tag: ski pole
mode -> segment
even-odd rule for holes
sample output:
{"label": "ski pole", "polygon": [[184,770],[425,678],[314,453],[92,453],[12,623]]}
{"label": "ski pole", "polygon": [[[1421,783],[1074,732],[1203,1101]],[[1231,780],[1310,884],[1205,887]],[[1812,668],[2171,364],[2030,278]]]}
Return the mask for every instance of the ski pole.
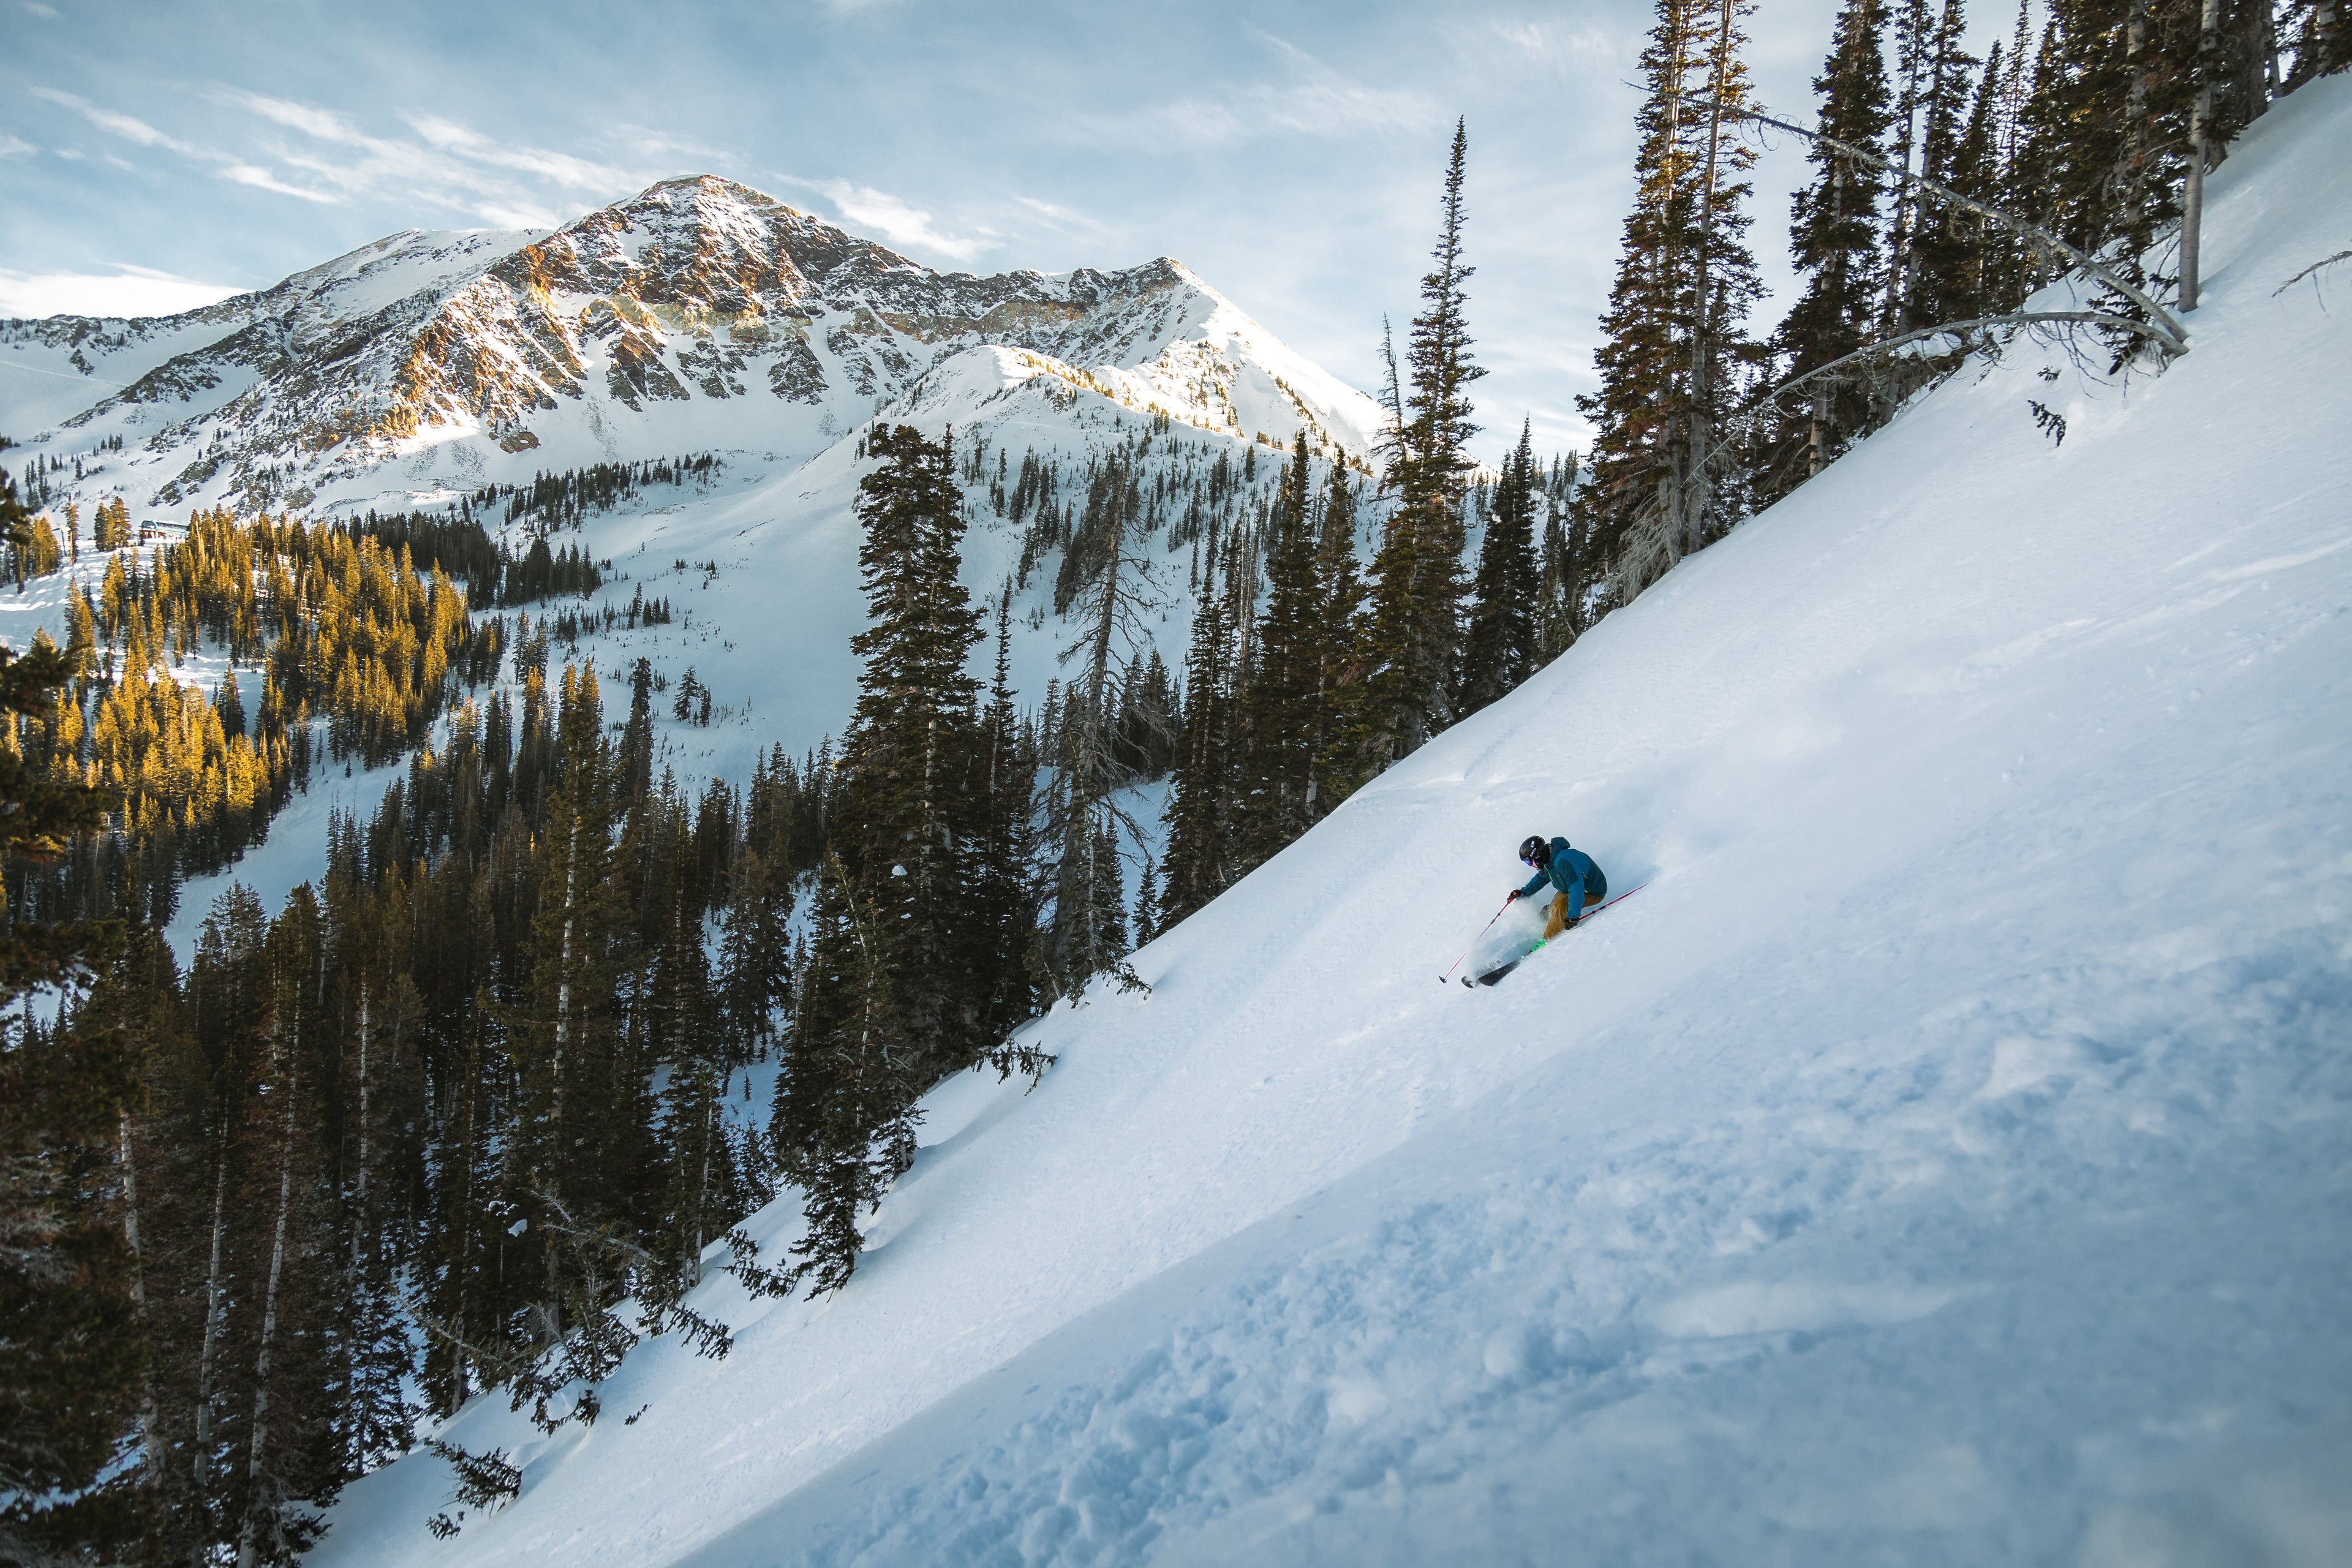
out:
{"label": "ski pole", "polygon": [[[1516,894],[1512,897],[1507,897],[1505,903],[1481,929],[1480,937],[1500,918],[1500,914],[1507,910],[1511,902],[1515,901]],[[1465,950],[1439,979],[1442,985],[1451,979],[1453,973],[1467,958],[1469,950]],[[1474,948],[1475,940],[1474,937]]]}

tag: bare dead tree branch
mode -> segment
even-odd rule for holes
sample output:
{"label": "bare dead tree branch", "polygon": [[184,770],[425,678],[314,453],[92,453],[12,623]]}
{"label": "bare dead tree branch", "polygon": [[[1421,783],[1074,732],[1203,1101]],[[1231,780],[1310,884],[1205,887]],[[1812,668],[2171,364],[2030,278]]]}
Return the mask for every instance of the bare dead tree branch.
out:
{"label": "bare dead tree branch", "polygon": [[1914,342],[1947,336],[1959,338],[1964,347],[1968,336],[2002,327],[2055,323],[2078,323],[2100,325],[2161,339],[2161,331],[2150,323],[2097,310],[2023,311],[1970,319],[1914,330],[1866,346],[1777,385],[1730,417],[1736,420],[1817,379],[1841,379],[1832,374],[1863,362],[1876,359]]}
{"label": "bare dead tree branch", "polygon": [[1880,154],[1824,135],[1800,125],[1736,105],[1723,106],[1727,116],[1780,129],[1825,147],[1843,157],[1867,165],[1979,216],[2005,228],[2038,248],[2058,255],[2111,287],[2150,313],[2149,323],[2130,323],[2154,339],[2166,353],[2178,356],[2189,352],[2189,336],[2179,321],[2147,293],[2088,255],[2035,224],[1964,195],[1942,184],[1894,164]]}
{"label": "bare dead tree branch", "polygon": [[2274,298],[2283,293],[2296,283],[2317,273],[2323,268],[2352,258],[2352,249],[2347,249],[2315,262],[2286,279],[2273,293]]}

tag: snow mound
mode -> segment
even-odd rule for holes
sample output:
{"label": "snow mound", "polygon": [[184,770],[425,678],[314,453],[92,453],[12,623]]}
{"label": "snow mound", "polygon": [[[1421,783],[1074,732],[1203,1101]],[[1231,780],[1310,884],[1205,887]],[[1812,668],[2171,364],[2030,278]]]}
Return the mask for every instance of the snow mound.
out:
{"label": "snow mound", "polygon": [[[935,1095],[928,1148],[877,1216],[855,1282],[822,1303],[753,1304],[720,1279],[697,1304],[740,1328],[726,1363],[644,1346],[604,1393],[605,1422],[543,1443],[493,1396],[452,1424],[461,1444],[523,1446],[521,1499],[443,1543],[423,1528],[450,1484],[438,1460],[408,1458],[349,1489],[320,1563],[701,1564],[1574,1562],[2314,1563],[2351,1561],[2352,1061],[2352,321],[2339,277],[2274,294],[2352,223],[2352,79],[2308,86],[2260,122],[2212,183],[2207,295],[2190,354],[2158,380],[2088,381],[2030,348],[1941,388],[1799,494],[1681,568],[1505,702],[1446,734],[1136,961],[1156,993],[1058,1009],[1032,1031],[1061,1060],[1034,1091],[966,1079]],[[1486,992],[1436,983],[1515,875],[1511,848],[1530,831],[1564,832],[1638,896]],[[2066,415],[2063,447],[2036,431],[2029,396]],[[788,1203],[753,1221],[779,1247],[795,1234]]]}

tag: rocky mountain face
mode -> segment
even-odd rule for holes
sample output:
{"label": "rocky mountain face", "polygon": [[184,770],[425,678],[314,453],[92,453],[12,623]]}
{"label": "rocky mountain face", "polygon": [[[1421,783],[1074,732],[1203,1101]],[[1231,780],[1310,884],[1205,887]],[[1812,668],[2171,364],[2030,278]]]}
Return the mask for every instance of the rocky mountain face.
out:
{"label": "rocky mountain face", "polygon": [[[705,175],[669,181],[548,235],[403,233],[258,292],[165,321],[103,321],[71,317],[0,325],[0,361],[34,372],[47,404],[6,405],[11,435],[62,453],[93,447],[81,485],[166,512],[222,501],[248,505],[428,501],[485,482],[585,463],[717,447],[805,461],[962,355],[988,351],[989,380],[1047,380],[1220,434],[1287,441],[1300,428],[1327,457],[1367,459],[1379,425],[1375,405],[1289,350],[1179,263],[1164,258],[1123,271],[939,273],[741,185]],[[78,407],[58,408],[75,378],[87,388]]]}

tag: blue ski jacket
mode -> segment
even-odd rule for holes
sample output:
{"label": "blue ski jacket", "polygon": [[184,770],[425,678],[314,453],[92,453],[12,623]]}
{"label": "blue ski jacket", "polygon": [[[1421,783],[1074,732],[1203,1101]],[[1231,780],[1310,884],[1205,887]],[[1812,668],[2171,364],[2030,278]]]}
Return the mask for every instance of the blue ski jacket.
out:
{"label": "blue ski jacket", "polygon": [[1598,904],[1606,895],[1605,877],[1591,857],[1571,847],[1564,837],[1551,839],[1549,861],[1519,891],[1522,898],[1534,896],[1548,884],[1569,897],[1568,917],[1571,921],[1580,917],[1587,903]]}

